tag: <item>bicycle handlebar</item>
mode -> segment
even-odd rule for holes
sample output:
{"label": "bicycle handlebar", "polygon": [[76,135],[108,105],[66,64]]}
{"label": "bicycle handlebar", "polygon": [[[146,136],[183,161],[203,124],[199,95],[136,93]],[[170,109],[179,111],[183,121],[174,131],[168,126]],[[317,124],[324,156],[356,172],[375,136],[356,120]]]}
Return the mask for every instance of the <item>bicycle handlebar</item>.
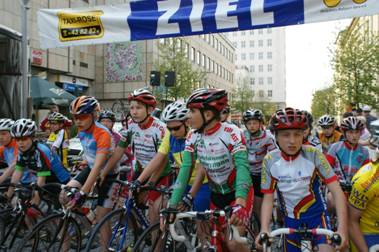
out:
{"label": "bicycle handlebar", "polygon": [[[190,212],[177,213],[174,222],[169,225],[169,230],[173,239],[179,242],[184,242],[186,239],[186,237],[182,235],[177,234],[175,228],[175,222],[181,219],[186,218],[194,218],[207,215],[211,215],[215,214],[218,216],[226,216],[226,212],[222,210],[217,210],[215,211],[211,210],[207,210],[203,212],[190,211]],[[238,243],[247,244],[247,238],[245,237],[241,237],[236,226],[232,225],[231,226],[232,239],[238,242]]]}

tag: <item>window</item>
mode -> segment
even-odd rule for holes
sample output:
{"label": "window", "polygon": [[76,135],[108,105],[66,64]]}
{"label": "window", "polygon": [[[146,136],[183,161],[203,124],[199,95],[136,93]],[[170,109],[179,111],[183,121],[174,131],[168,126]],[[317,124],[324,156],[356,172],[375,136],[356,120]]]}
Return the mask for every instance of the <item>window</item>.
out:
{"label": "window", "polygon": [[271,34],[272,33],[272,29],[270,28],[267,29],[267,34]]}
{"label": "window", "polygon": [[185,43],[184,52],[186,58],[189,58],[189,53],[190,55],[189,51],[189,47],[190,49],[189,43]]}
{"label": "window", "polygon": [[268,90],[268,97],[272,97],[272,90]]}
{"label": "window", "polygon": [[209,57],[207,57],[206,67],[209,72],[210,70],[211,61]]}
{"label": "window", "polygon": [[268,77],[267,79],[267,83],[270,85],[272,85],[272,77]]}
{"label": "window", "polygon": [[259,35],[262,35],[263,33],[263,29],[259,29],[258,32]]}
{"label": "window", "polygon": [[202,62],[201,63],[204,68],[206,67],[206,56],[204,53],[202,56]]}
{"label": "window", "polygon": [[263,77],[260,77],[259,80],[259,85],[263,85],[264,84],[264,80]]}
{"label": "window", "polygon": [[195,57],[196,59],[195,54],[195,48],[193,47],[191,47],[191,61],[195,62]]}
{"label": "window", "polygon": [[252,30],[250,30],[250,35],[254,35],[254,31]]}
{"label": "window", "polygon": [[268,72],[272,72],[272,64],[268,64],[267,66],[267,70]]}
{"label": "window", "polygon": [[272,59],[272,52],[267,52],[267,57],[268,59]]}
{"label": "window", "polygon": [[272,46],[272,39],[268,39],[267,42],[267,46],[270,47]]}
{"label": "window", "polygon": [[254,65],[250,65],[249,70],[249,71],[253,73],[254,71],[255,73],[255,66]]}
{"label": "window", "polygon": [[263,47],[263,40],[259,40],[258,42],[258,46],[261,47]]}
{"label": "window", "polygon": [[217,37],[215,40],[216,46],[216,50],[219,51],[219,43]]}
{"label": "window", "polygon": [[241,48],[245,48],[246,44],[245,41],[241,41]]}
{"label": "window", "polygon": [[215,72],[217,76],[219,73],[219,67],[218,63],[215,63]]}
{"label": "window", "polygon": [[201,52],[199,51],[197,51],[197,58],[196,56],[197,63],[200,67],[201,64]]}
{"label": "window", "polygon": [[233,37],[236,37],[237,36],[237,32],[233,32]]}
{"label": "window", "polygon": [[249,58],[250,60],[254,60],[255,57],[253,56],[255,56],[254,53],[249,53]]}
{"label": "window", "polygon": [[263,52],[259,52],[258,57],[259,60],[262,60],[263,58]]}
{"label": "window", "polygon": [[233,45],[236,49],[237,47],[237,42],[233,42]]}
{"label": "window", "polygon": [[254,40],[250,40],[250,47],[253,48],[255,44],[254,45]]}
{"label": "window", "polygon": [[246,60],[246,53],[242,53],[241,56],[241,60]]}
{"label": "window", "polygon": [[246,32],[244,31],[242,31],[241,34],[243,36],[245,36]]}
{"label": "window", "polygon": [[160,45],[161,44],[165,44],[165,40],[166,39],[162,38],[160,39],[159,40]]}
{"label": "window", "polygon": [[214,49],[215,45],[215,38],[213,34],[212,36],[212,46]]}
{"label": "window", "polygon": [[255,78],[250,78],[250,83],[251,85],[255,85]]}
{"label": "window", "polygon": [[220,54],[222,51],[222,45],[220,41],[218,42],[219,44],[219,48],[218,46],[219,50]]}
{"label": "window", "polygon": [[264,97],[264,91],[263,90],[259,90],[259,95],[258,93],[259,97]]}
{"label": "window", "polygon": [[259,72],[263,72],[263,65],[259,65],[259,71],[258,69]]}
{"label": "window", "polygon": [[211,60],[210,65],[210,72],[214,72],[214,62],[215,61]]}
{"label": "window", "polygon": [[210,38],[210,34],[206,34],[206,42],[209,43],[210,43],[211,39]]}

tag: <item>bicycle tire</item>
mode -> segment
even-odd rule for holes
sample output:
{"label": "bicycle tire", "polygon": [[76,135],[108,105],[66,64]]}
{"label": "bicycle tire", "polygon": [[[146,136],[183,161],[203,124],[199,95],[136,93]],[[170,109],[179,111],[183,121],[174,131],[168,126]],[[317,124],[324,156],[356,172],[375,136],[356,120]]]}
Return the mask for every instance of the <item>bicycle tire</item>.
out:
{"label": "bicycle tire", "polygon": [[[16,250],[18,252],[41,251],[60,251],[62,250],[61,246],[64,245],[62,239],[63,234],[59,234],[63,228],[67,230],[63,230],[64,233],[69,232],[68,234],[70,238],[69,243],[69,250],[79,252],[81,247],[81,231],[79,225],[74,218],[68,217],[67,221],[68,225],[66,227],[63,218],[65,213],[57,213],[49,216],[45,218],[36,225],[34,227],[24,238],[19,245]],[[53,241],[57,243],[58,247],[52,245]],[[44,247],[42,243],[44,241],[46,241],[46,245]]]}
{"label": "bicycle tire", "polygon": [[97,251],[101,250],[99,242],[102,238],[100,235],[100,230],[108,221],[112,220],[112,224],[111,226],[113,238],[110,245],[108,240],[108,248],[115,249],[111,251],[117,251],[117,246],[120,246],[119,242],[125,227],[125,224],[128,223],[128,228],[125,239],[127,239],[121,249],[123,251],[128,251],[126,250],[134,245],[138,237],[138,233],[143,233],[136,229],[138,226],[132,210],[132,214],[126,215],[126,211],[123,207],[112,211],[103,217],[101,221],[95,226],[91,234],[86,246],[85,251]]}

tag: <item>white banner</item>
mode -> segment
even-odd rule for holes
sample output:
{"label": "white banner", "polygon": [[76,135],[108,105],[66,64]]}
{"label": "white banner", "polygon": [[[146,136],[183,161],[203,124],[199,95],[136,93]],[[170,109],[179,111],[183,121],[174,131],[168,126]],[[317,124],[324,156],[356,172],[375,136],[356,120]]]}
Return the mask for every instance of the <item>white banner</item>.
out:
{"label": "white banner", "polygon": [[120,5],[99,6],[90,8],[66,9],[41,9],[38,13],[38,23],[40,39],[42,48],[48,48],[129,41],[152,39],[168,37],[183,36],[240,30],[245,30],[310,23],[370,15],[379,13],[379,0],[242,0],[132,0],[128,3]]}

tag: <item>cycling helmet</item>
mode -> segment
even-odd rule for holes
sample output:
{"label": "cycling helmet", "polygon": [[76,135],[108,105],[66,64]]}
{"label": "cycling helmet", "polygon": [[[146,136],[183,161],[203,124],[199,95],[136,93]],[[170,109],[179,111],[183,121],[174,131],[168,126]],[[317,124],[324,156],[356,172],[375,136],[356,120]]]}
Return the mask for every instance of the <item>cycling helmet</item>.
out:
{"label": "cycling helmet", "polygon": [[263,115],[262,111],[258,109],[249,109],[243,113],[243,120],[245,123],[249,121],[250,120],[256,120],[263,121],[264,116]]}
{"label": "cycling helmet", "polygon": [[164,110],[162,114],[162,121],[166,122],[173,121],[180,121],[184,120],[188,118],[188,114],[189,110],[187,109],[185,104],[179,101],[176,101],[176,102],[169,104]]}
{"label": "cycling helmet", "polygon": [[313,116],[308,111],[304,110],[302,112],[304,115],[306,119],[306,122],[309,128],[312,128],[313,120]]}
{"label": "cycling helmet", "polygon": [[322,127],[325,126],[330,126],[335,125],[336,121],[334,117],[329,115],[323,115],[323,116],[319,118],[318,123],[318,125]]}
{"label": "cycling helmet", "polygon": [[98,119],[99,123],[102,119],[109,119],[113,122],[117,121],[116,120],[116,117],[114,113],[113,112],[108,110],[103,110],[105,111],[101,111]]}
{"label": "cycling helmet", "polygon": [[369,141],[369,142],[371,145],[377,147],[375,148],[379,148],[379,135],[372,135]]}
{"label": "cycling helmet", "polygon": [[213,108],[218,111],[221,112],[227,105],[228,100],[226,91],[222,89],[206,88],[202,88],[194,91],[189,98],[186,104],[187,108],[195,108],[199,109],[208,108]]}
{"label": "cycling helmet", "polygon": [[350,130],[362,130],[364,127],[364,125],[361,120],[354,116],[349,116],[351,117],[344,118],[342,121],[340,126],[341,130],[345,131]]}
{"label": "cycling helmet", "polygon": [[14,125],[14,121],[12,119],[4,118],[2,119],[0,119],[0,131],[11,131],[12,126]]}
{"label": "cycling helmet", "polygon": [[16,137],[34,136],[35,133],[37,129],[35,122],[30,119],[18,119],[14,124],[11,129],[11,133],[12,137]]}
{"label": "cycling helmet", "polygon": [[89,96],[80,96],[71,102],[70,107],[70,113],[74,115],[86,114],[90,114],[95,111],[100,111],[100,107],[99,103],[96,98]]}
{"label": "cycling helmet", "polygon": [[271,118],[270,123],[270,130],[275,131],[287,129],[305,129],[307,125],[307,120],[303,112],[297,109],[292,109],[294,108],[286,107],[288,108],[278,110],[275,112]]}
{"label": "cycling helmet", "polygon": [[65,116],[58,112],[54,112],[50,114],[49,113],[48,120],[48,121],[63,122],[67,120],[67,118]]}
{"label": "cycling helmet", "polygon": [[143,103],[149,106],[155,107],[157,103],[155,96],[148,90],[145,88],[141,88],[136,90],[135,90],[129,95],[128,100],[130,101],[135,100]]}

